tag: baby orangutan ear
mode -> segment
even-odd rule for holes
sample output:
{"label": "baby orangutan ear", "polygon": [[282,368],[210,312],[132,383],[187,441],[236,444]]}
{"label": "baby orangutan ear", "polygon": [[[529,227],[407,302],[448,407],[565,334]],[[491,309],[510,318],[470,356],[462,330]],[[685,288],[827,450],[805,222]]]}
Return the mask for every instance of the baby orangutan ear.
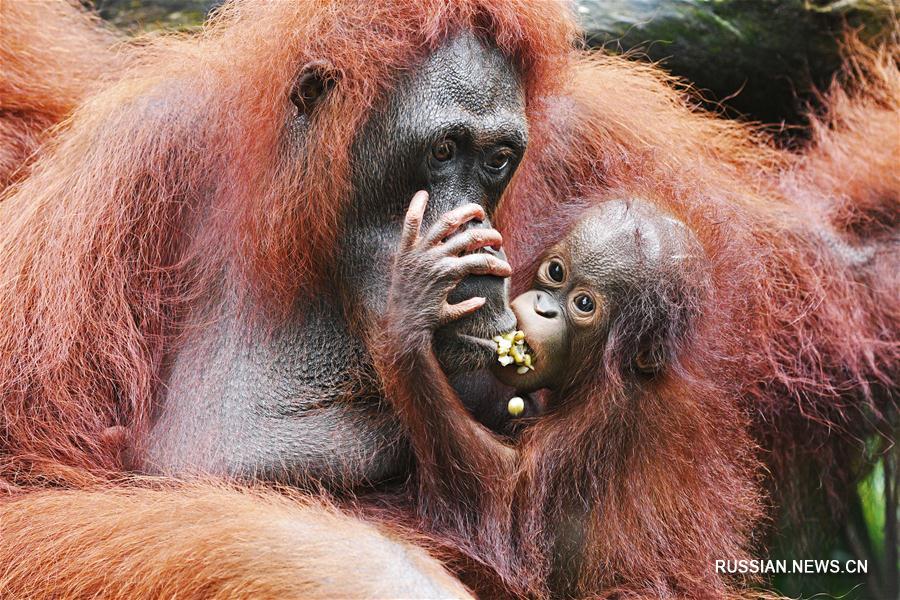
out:
{"label": "baby orangutan ear", "polygon": [[318,60],[306,64],[299,74],[290,93],[290,100],[296,106],[301,114],[310,114],[317,104],[322,101],[337,82],[338,76],[336,71],[330,61]]}
{"label": "baby orangutan ear", "polygon": [[638,372],[647,375],[653,375],[661,371],[665,364],[665,353],[660,344],[652,344],[650,348],[646,348],[639,352],[635,359],[634,364]]}

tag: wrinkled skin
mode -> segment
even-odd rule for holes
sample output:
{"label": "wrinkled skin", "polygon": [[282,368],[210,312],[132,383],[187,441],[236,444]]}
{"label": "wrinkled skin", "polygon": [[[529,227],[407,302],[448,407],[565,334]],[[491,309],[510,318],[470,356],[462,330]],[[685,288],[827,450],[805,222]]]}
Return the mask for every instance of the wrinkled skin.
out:
{"label": "wrinkled skin", "polygon": [[503,237],[494,229],[468,226],[473,220],[484,221],[484,209],[476,204],[468,204],[446,213],[426,231],[422,233],[422,224],[429,196],[423,191],[414,195],[405,221],[398,253],[394,261],[392,282],[388,295],[388,306],[391,313],[404,315],[403,327],[409,332],[409,345],[414,346],[425,340],[429,341],[436,330],[475,313],[486,305],[486,297],[474,296],[455,302],[450,300],[451,294],[466,278],[485,275],[502,278],[509,277],[513,271],[505,260],[480,250],[500,247]]}
{"label": "wrinkled skin", "polygon": [[[312,301],[299,302],[292,318],[268,335],[241,319],[226,297],[223,305],[208,307],[210,322],[188,330],[185,341],[169,360],[168,377],[147,448],[140,460],[143,470],[167,472],[199,471],[248,477],[262,477],[302,485],[321,482],[330,487],[353,487],[375,483],[405,472],[409,455],[398,423],[379,395],[365,341],[386,306],[390,268],[409,199],[420,189],[430,194],[422,228],[430,229],[441,214],[471,203],[481,208],[477,219],[465,223],[461,229],[490,228],[490,217],[523,153],[527,138],[523,96],[518,77],[500,53],[466,33],[440,47],[400,84],[360,132],[353,147],[352,191],[344,219],[331,287]],[[456,373],[486,367],[491,352],[459,335],[487,337],[514,327],[505,278],[475,273],[448,294],[453,303],[477,296],[486,299],[479,311],[436,329],[435,350],[443,367]],[[477,247],[502,262],[503,250]]]}
{"label": "wrinkled skin", "polygon": [[[341,253],[342,276],[349,297],[361,299],[369,328],[376,317],[384,312],[390,264],[402,219],[411,197],[421,189],[430,194],[422,226],[427,230],[442,214],[471,202],[485,208],[486,219],[472,221],[465,226],[490,228],[490,218],[525,149],[527,134],[522,93],[515,75],[498,52],[487,53],[475,38],[465,34],[447,46],[442,54],[428,62],[404,88],[410,91],[395,94],[389,104],[369,122],[358,142],[354,186],[358,193],[347,218],[344,238],[347,243]],[[486,297],[486,305],[473,315],[440,329],[435,344],[439,360],[448,373],[468,372],[485,364],[486,354],[482,348],[460,339],[459,333],[488,337],[515,326],[509,307],[505,280],[496,277],[477,275],[466,278],[449,297],[453,303],[474,296]],[[449,160],[439,161],[434,152],[446,152],[441,141],[450,140],[455,147]],[[482,251],[504,258],[504,252],[486,248]]]}
{"label": "wrinkled skin", "polygon": [[567,235],[543,254],[531,288],[514,299],[511,305],[517,317],[517,327],[526,334],[526,341],[534,356],[534,371],[518,375],[515,365],[503,367],[494,362],[491,369],[500,381],[524,393],[546,388],[559,391],[567,388],[577,376],[572,366],[584,363],[583,355],[599,354],[610,332],[610,327],[630,305],[640,305],[647,313],[642,315],[645,332],[627,360],[632,364],[625,367],[649,374],[661,368],[665,358],[658,342],[669,332],[661,330],[675,325],[679,312],[666,306],[665,289],[653,280],[665,281],[670,288],[677,287],[686,262],[696,259],[701,250],[695,237],[683,223],[643,200],[614,200],[602,204],[584,215]]}
{"label": "wrinkled skin", "polygon": [[475,276],[509,277],[513,272],[506,261],[485,250],[502,246],[502,237],[495,229],[469,226],[473,221],[483,222],[485,218],[484,208],[474,203],[464,205],[444,214],[423,235],[421,231],[428,200],[428,192],[420,191],[413,198],[405,221],[399,250],[393,264],[393,280],[388,295],[388,308],[408,316],[404,324],[410,334],[411,344],[420,339],[430,339],[433,332],[470,315],[486,306],[487,297],[471,296],[457,302],[450,301],[450,295],[468,278]]}

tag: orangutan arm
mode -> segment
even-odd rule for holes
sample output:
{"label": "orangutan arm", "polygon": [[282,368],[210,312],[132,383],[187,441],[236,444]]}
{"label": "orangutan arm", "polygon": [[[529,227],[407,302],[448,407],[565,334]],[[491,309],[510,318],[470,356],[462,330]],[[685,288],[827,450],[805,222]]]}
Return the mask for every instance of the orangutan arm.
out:
{"label": "orangutan arm", "polygon": [[152,488],[123,486],[86,491],[80,490],[38,492],[0,501],[0,595],[4,598],[102,598],[111,600],[136,598],[283,599],[422,597],[447,598],[471,597],[463,586],[423,550],[405,542],[398,536],[316,502],[285,497],[279,494],[208,484],[156,485]]}
{"label": "orangutan arm", "polygon": [[484,218],[483,209],[473,204],[447,213],[423,236],[418,235],[428,195],[421,192],[414,197],[407,215],[393,274],[387,309],[375,348],[376,367],[381,375],[387,397],[394,406],[407,429],[417,461],[422,490],[443,504],[467,503],[498,488],[498,481],[508,476],[515,465],[516,453],[470,416],[451,387],[433,352],[433,333],[437,327],[475,311],[483,305],[484,298],[472,298],[453,305],[447,303],[447,295],[463,277],[476,273],[509,276],[509,266],[504,261],[484,253],[469,254],[480,247],[500,245],[502,238],[494,229],[472,229],[454,233],[470,220]]}

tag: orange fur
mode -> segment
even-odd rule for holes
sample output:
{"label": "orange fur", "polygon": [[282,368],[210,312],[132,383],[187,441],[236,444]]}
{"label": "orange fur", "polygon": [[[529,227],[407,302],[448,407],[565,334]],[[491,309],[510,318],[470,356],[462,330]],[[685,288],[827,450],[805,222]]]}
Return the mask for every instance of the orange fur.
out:
{"label": "orange fur", "polygon": [[[813,143],[797,154],[778,149],[753,128],[686,108],[682,95],[661,72],[614,57],[594,55],[571,68],[568,91],[545,102],[543,117],[533,129],[527,159],[512,184],[498,220],[515,273],[514,291],[525,289],[534,273],[536,254],[558,239],[584,207],[611,197],[642,197],[659,204],[695,231],[708,256],[711,297],[704,305],[697,341],[685,348],[686,392],[662,383],[654,398],[640,402],[641,413],[618,416],[630,436],[628,465],[591,521],[600,542],[596,572],[588,572],[583,583],[589,590],[611,572],[626,580],[644,581],[647,573],[701,573],[713,554],[748,548],[751,531],[728,519],[743,509],[752,519],[754,487],[744,471],[722,474],[720,436],[733,436],[740,449],[740,423],[750,430],[772,475],[764,479],[777,509],[792,512],[809,490],[824,489],[831,509],[813,528],[836,522],[848,495],[869,463],[866,440],[887,447],[898,424],[896,388],[900,372],[897,211],[900,201],[897,124],[900,117],[900,80],[894,46],[877,51],[856,50],[853,57],[858,74],[833,88],[825,100],[830,110],[814,122]],[[598,428],[625,435],[604,417],[585,426],[580,439],[548,420],[535,425],[534,439],[556,435],[545,447],[564,449],[567,465],[589,461],[586,450]],[[586,391],[580,402],[596,405],[579,422],[609,411],[607,397]],[[659,533],[677,521],[670,543],[689,559],[673,569],[679,551],[660,543]],[[710,422],[730,403],[736,431]],[[531,467],[544,478],[553,476],[554,461],[545,460]],[[597,456],[610,457],[601,440]],[[595,369],[607,376],[602,356]],[[588,464],[586,474],[603,468]],[[634,494],[615,493],[627,486]]]}
{"label": "orange fur", "polygon": [[[536,254],[577,215],[577,208],[619,192],[641,194],[670,210],[697,233],[709,257],[714,292],[684,371],[696,380],[663,387],[626,423],[600,393],[586,400],[612,444],[632,431],[635,437],[604,454],[593,428],[565,432],[552,418],[538,426],[558,461],[525,466],[549,482],[570,459],[580,467],[576,483],[611,472],[602,489],[603,506],[583,524],[597,541],[580,589],[648,596],[693,592],[741,593],[702,578],[712,554],[753,551],[752,526],[759,513],[754,448],[744,429],[751,426],[780,482],[786,465],[809,459],[828,468],[821,480],[835,494],[857,475],[848,465],[861,455],[864,438],[895,423],[898,341],[896,208],[900,194],[891,124],[900,112],[896,60],[887,52],[862,56],[857,88],[832,90],[829,112],[815,122],[811,148],[797,155],[777,149],[752,128],[692,110],[660,70],[607,56],[577,57],[569,52],[573,24],[553,2],[508,1],[246,2],[227,5],[198,35],[148,38],[112,58],[101,50],[114,40],[82,18],[55,7],[39,27],[0,37],[0,96],[0,124],[0,177],[18,179],[0,198],[0,487],[24,493],[1,507],[0,580],[16,593],[81,594],[119,590],[226,595],[236,585],[258,585],[260,595],[296,592],[284,577],[305,567],[292,561],[297,542],[276,525],[322,514],[264,494],[204,488],[34,492],[35,487],[91,484],[94,473],[114,478],[124,469],[123,452],[146,430],[164,356],[191,321],[193,307],[225,282],[277,315],[300,295],[315,290],[314,264],[331,253],[347,187],[348,147],[360,124],[401,75],[456,29],[467,27],[489,34],[525,75],[532,143],[501,208],[500,221],[521,287]],[[300,165],[284,151],[289,87],[304,63],[328,57],[339,76],[336,92],[318,110]],[[61,19],[60,44],[87,42],[86,67],[76,67],[77,54],[55,57],[45,35],[52,19]],[[193,519],[200,524],[180,546],[169,541]],[[190,562],[194,552],[222,558],[221,565]],[[27,3],[4,3],[4,16],[38,14],[17,11]],[[874,256],[857,266],[844,248]],[[315,579],[308,590],[344,584]],[[94,69],[110,73],[109,82],[92,80]],[[703,409],[721,401],[726,407],[712,415]],[[121,504],[130,518],[117,521]]]}
{"label": "orange fur", "polygon": [[[47,138],[4,114],[0,121],[35,139],[41,150],[0,197],[0,487],[16,499],[0,508],[4,530],[0,553],[3,592],[83,597],[207,596],[306,596],[415,594],[393,562],[401,553],[413,554],[425,581],[462,596],[422,555],[384,539],[355,522],[319,528],[305,541],[284,533],[283,521],[302,521],[313,509],[295,510],[254,494],[183,490],[36,491],[43,487],[91,487],[96,476],[116,481],[126,467],[127,452],[140,443],[159,389],[164,358],[198,316],[193,312],[226,286],[257,312],[282,316],[301,294],[313,294],[339,232],[337,226],[346,199],[350,145],[360,125],[400,78],[455,32],[467,29],[492,40],[522,73],[527,98],[539,96],[568,55],[575,28],[561,2],[465,0],[296,1],[241,0],[226,4],[198,34],[147,37],[120,49],[119,65],[94,85],[77,70],[70,88],[43,88],[21,95],[24,108],[39,110],[57,90],[64,103],[46,120],[65,119]],[[287,126],[295,111],[288,94],[304,64],[325,59],[337,77],[336,88],[317,108],[302,148],[295,148]],[[23,52],[0,75],[7,90],[21,87],[19,74],[46,69],[50,83],[57,72],[51,64]],[[84,37],[89,58],[106,34],[66,26],[67,9],[57,15],[74,38]],[[333,549],[362,564],[358,583],[329,545],[344,539]],[[30,26],[21,41],[41,48],[43,33]],[[26,3],[16,18],[42,20]],[[356,538],[369,560],[343,544]]]}
{"label": "orange fur", "polygon": [[22,0],[0,3],[0,89],[0,190],[27,174],[26,167],[52,127],[63,121],[86,96],[119,71],[121,59],[111,48],[122,40],[119,35],[101,26],[100,21],[66,0]]}
{"label": "orange fur", "polygon": [[[455,31],[468,28],[491,37],[522,71],[528,98],[538,96],[567,56],[574,30],[562,7],[554,2],[427,1],[335,2],[271,2],[250,0],[228,4],[197,35],[148,38],[131,49],[124,72],[77,107],[64,131],[53,137],[28,178],[8,188],[0,200],[0,380],[4,400],[0,420],[5,431],[0,476],[20,480],[38,469],[55,478],[63,466],[115,472],[122,469],[120,448],[103,437],[109,427],[124,426],[137,439],[145,429],[164,355],[193,316],[190,311],[226,286],[258,311],[283,314],[299,295],[315,291],[315,273],[327,272],[320,260],[331,253],[347,189],[346,176],[351,139],[374,105],[389,92],[400,76]],[[330,62],[339,79],[335,90],[317,110],[302,152],[288,152],[289,89],[304,64],[324,58]]]}
{"label": "orange fur", "polygon": [[[0,562],[0,598],[130,599],[141,598],[267,599],[398,598],[468,598],[470,593],[435,560],[388,529],[371,526],[320,503],[261,490],[241,490],[213,484],[173,484],[145,481],[113,488],[99,487],[82,491],[44,491],[0,503],[0,533],[5,561]],[[28,560],[5,559],[28,556]]]}

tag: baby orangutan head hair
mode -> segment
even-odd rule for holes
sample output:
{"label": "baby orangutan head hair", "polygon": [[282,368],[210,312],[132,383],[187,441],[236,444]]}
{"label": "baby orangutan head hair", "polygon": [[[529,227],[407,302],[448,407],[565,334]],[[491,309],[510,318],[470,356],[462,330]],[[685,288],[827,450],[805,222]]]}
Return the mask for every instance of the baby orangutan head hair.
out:
{"label": "baby orangutan head hair", "polygon": [[521,390],[530,391],[545,387],[560,392],[587,384],[586,378],[652,377],[677,359],[679,349],[698,306],[704,287],[704,276],[699,269],[702,247],[684,223],[644,200],[610,200],[586,211],[566,235],[542,255],[530,289],[513,300],[512,306],[534,358],[534,370],[520,374],[511,366],[495,369],[499,378]]}

